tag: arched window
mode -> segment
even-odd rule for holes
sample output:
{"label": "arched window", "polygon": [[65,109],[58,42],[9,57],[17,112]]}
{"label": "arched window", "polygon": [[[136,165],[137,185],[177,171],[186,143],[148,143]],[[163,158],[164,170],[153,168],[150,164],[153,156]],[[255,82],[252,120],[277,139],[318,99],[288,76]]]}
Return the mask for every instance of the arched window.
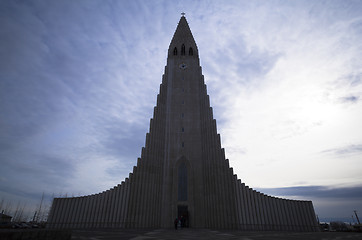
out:
{"label": "arched window", "polygon": [[182,44],[181,49],[181,55],[185,55],[185,46],[186,45]]}
{"label": "arched window", "polygon": [[177,48],[175,47],[173,51],[173,55],[177,55]]}
{"label": "arched window", "polygon": [[193,54],[193,50],[190,46],[189,51],[189,55],[192,56]]}
{"label": "arched window", "polygon": [[178,169],[178,201],[187,201],[188,196],[187,195],[187,167],[185,163],[183,163],[185,162],[181,163]]}

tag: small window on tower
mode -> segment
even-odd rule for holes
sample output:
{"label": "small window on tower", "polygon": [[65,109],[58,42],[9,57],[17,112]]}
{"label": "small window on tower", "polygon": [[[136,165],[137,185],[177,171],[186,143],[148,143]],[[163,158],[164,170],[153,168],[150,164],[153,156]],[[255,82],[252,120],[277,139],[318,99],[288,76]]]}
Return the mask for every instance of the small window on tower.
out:
{"label": "small window on tower", "polygon": [[185,55],[185,46],[186,45],[182,44],[181,51],[181,55]]}
{"label": "small window on tower", "polygon": [[173,55],[177,55],[177,48],[175,47],[173,51]]}
{"label": "small window on tower", "polygon": [[184,147],[184,142],[182,142],[182,147]]}
{"label": "small window on tower", "polygon": [[184,113],[181,113],[181,118],[183,118],[184,117]]}
{"label": "small window on tower", "polygon": [[193,50],[190,46],[189,51],[189,55],[192,56],[193,54]]}
{"label": "small window on tower", "polygon": [[183,133],[184,131],[184,127],[183,126],[181,130],[182,130]]}

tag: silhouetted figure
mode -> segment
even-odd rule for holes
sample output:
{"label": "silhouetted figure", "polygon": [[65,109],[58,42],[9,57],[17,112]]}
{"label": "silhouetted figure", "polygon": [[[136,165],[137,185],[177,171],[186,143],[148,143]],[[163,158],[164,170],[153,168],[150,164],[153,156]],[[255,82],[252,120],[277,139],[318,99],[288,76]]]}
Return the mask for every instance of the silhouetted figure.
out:
{"label": "silhouetted figure", "polygon": [[185,219],[182,215],[181,217],[181,228],[184,228],[185,226]]}
{"label": "silhouetted figure", "polygon": [[178,219],[177,217],[174,221],[175,230],[177,230],[178,220]]}

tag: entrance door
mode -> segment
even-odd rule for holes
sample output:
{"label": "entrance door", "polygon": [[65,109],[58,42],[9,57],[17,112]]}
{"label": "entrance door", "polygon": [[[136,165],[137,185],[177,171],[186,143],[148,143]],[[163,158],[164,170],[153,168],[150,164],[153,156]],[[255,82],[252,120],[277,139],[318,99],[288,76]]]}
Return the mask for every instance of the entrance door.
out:
{"label": "entrance door", "polygon": [[189,227],[189,219],[188,210],[188,206],[182,205],[178,205],[178,217],[181,221],[181,227]]}

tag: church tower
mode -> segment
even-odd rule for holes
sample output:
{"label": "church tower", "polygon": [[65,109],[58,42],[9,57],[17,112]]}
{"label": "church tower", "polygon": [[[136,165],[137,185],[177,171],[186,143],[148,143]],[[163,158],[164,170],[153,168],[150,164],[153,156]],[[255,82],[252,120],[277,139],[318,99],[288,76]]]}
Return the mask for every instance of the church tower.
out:
{"label": "church tower", "polygon": [[237,179],[225,156],[216,127],[216,121],[213,117],[199,59],[199,54],[197,46],[185,17],[182,15],[169,47],[167,62],[157,98],[157,102],[146,138],[146,142],[136,166],[125,181],[113,188],[104,192],[87,196],[71,198],[55,198],[49,215],[48,226],[54,228],[172,228],[175,217],[181,219],[184,227],[201,228],[253,230],[266,230],[319,231],[315,217],[312,202],[291,200],[272,197],[253,190]]}

